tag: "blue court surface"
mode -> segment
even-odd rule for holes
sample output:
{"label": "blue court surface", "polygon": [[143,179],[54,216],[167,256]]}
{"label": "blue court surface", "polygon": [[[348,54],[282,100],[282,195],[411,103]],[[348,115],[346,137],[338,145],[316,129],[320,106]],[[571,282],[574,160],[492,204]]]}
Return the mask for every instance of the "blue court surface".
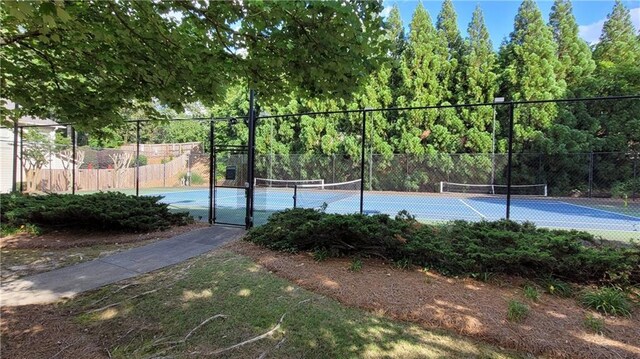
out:
{"label": "blue court surface", "polygon": [[[511,219],[518,221],[530,221],[541,227],[586,230],[598,232],[625,232],[633,238],[640,238],[640,211],[631,211],[619,205],[589,202],[585,199],[541,197],[513,197],[511,208]],[[506,198],[502,196],[426,193],[388,192],[364,191],[364,213],[380,213],[395,216],[400,210],[406,210],[420,221],[446,221],[459,219],[472,221],[501,219],[505,217],[506,207]],[[359,213],[359,191],[327,191],[315,190],[298,190],[297,207],[316,208],[327,202],[326,213]],[[244,189],[224,188],[217,188],[215,198],[216,220],[220,222],[244,223],[245,193]],[[255,217],[258,224],[271,213],[293,207],[293,196],[294,192],[292,188],[257,188],[255,198]],[[209,190],[192,190],[179,192],[153,193],[164,196],[162,202],[170,204],[171,207],[208,212]]]}

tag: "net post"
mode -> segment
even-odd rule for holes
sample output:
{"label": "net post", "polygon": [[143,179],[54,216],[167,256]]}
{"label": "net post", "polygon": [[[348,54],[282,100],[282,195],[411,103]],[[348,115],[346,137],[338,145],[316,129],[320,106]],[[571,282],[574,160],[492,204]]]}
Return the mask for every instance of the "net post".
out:
{"label": "net post", "polygon": [[210,148],[209,167],[209,199],[208,218],[208,222],[210,225],[213,224],[214,217],[213,216],[213,198],[214,174],[214,165],[213,161],[214,153],[213,146],[214,148],[214,121],[210,120],[209,136],[210,134],[209,143]]}
{"label": "net post", "polygon": [[293,203],[293,207],[294,209],[297,208],[297,191],[298,185],[296,184],[294,184],[294,188]]}
{"label": "net post", "polygon": [[509,104],[509,126],[508,149],[508,153],[507,176],[507,189],[506,212],[506,219],[510,220],[511,193],[512,179],[512,165],[513,143],[514,114],[515,106],[513,100]]}
{"label": "net post", "polygon": [[444,182],[442,181],[440,181],[440,193],[441,193],[445,192],[443,191],[444,187]]}
{"label": "net post", "polygon": [[546,183],[544,186],[544,197],[547,197],[548,195],[548,188]]}

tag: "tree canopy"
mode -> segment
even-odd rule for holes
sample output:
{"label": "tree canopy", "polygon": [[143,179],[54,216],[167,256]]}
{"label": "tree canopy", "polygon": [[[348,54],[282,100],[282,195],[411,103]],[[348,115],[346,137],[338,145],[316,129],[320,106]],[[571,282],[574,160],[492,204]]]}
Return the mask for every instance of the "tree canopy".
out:
{"label": "tree canopy", "polygon": [[295,89],[303,97],[347,97],[366,81],[367,75],[378,68],[386,49],[382,36],[381,1],[283,1],[273,2],[251,1],[193,1],[141,1],[6,1],[0,9],[0,20],[3,25],[0,35],[1,60],[3,64],[1,81],[2,97],[19,105],[20,113],[51,118],[92,128],[122,120],[121,109],[154,99],[177,110],[186,103],[198,100],[211,104],[223,99],[226,90],[234,83],[241,82],[258,91],[264,100],[281,100]]}

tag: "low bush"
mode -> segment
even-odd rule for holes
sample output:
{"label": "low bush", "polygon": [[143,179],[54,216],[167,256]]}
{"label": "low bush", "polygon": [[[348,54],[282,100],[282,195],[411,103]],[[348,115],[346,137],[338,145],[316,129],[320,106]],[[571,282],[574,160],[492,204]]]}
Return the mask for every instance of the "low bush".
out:
{"label": "low bush", "polygon": [[600,335],[604,334],[605,328],[605,323],[603,319],[594,317],[592,314],[588,314],[585,318],[583,322],[585,328],[592,332]]}
{"label": "low bush", "polygon": [[483,222],[472,222],[458,221],[435,225],[419,223],[405,211],[394,218],[384,215],[367,216],[356,214],[349,215],[329,214],[309,209],[293,209],[273,214],[266,225],[252,229],[245,239],[275,250],[290,252],[311,251],[323,248],[332,256],[377,256],[394,262],[405,261],[414,265],[437,269],[444,274],[459,275],[471,275],[479,273],[502,273],[519,275],[530,278],[555,277],[580,283],[613,282],[623,285],[640,282],[640,247],[618,248],[599,243],[593,236],[585,232],[541,229],[530,223],[521,224],[509,221]]}
{"label": "low bush", "polygon": [[620,290],[615,288],[601,288],[601,289],[585,292],[581,297],[583,305],[600,312],[609,315],[626,316],[630,316],[631,312],[631,305],[627,299],[626,294]]}
{"label": "low bush", "polygon": [[514,322],[520,322],[524,320],[528,316],[529,312],[529,307],[526,305],[516,300],[511,300],[508,304],[507,320]]}
{"label": "low bush", "polygon": [[193,220],[185,213],[171,213],[168,209],[168,205],[159,202],[161,197],[142,196],[138,197],[117,192],[101,193],[86,195],[56,194],[35,196],[16,194],[0,194],[0,220],[4,226],[18,228],[25,226],[37,226],[44,229],[77,228],[104,231],[131,231],[135,232],[159,230],[166,229],[173,225],[183,225]]}

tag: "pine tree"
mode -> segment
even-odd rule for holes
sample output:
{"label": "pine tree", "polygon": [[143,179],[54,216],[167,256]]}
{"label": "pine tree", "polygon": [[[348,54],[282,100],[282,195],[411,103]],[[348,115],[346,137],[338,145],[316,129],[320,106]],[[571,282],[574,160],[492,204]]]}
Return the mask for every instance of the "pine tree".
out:
{"label": "pine tree", "polygon": [[[520,7],[516,16],[514,30],[500,50],[500,59],[503,70],[502,79],[501,94],[513,100],[535,100],[560,98],[564,94],[565,88],[564,82],[557,80],[556,70],[560,65],[557,56],[558,47],[554,41],[552,31],[543,21],[541,12],[533,0],[524,0]],[[515,126],[514,131],[518,144],[522,145],[543,135],[543,131],[551,125],[556,115],[556,105],[552,103],[545,104],[525,105],[518,106],[515,116]]]}
{"label": "pine tree", "polygon": [[446,88],[447,92],[444,99],[449,102],[456,102],[456,95],[459,90],[458,85],[461,81],[459,69],[460,64],[463,53],[463,41],[457,25],[457,16],[451,0],[444,0],[442,7],[437,19],[436,26],[439,36],[442,37],[447,47],[447,61],[441,78]]}
{"label": "pine tree", "polygon": [[637,65],[640,60],[640,39],[636,36],[629,11],[620,0],[616,0],[613,10],[607,17],[599,42],[594,51],[594,58],[598,63],[609,62],[614,64],[627,63]]}
{"label": "pine tree", "polygon": [[569,88],[573,88],[577,83],[591,75],[595,68],[595,63],[592,59],[591,51],[586,42],[579,37],[578,30],[578,26],[572,12],[572,5],[570,0],[555,0],[551,10],[550,19],[550,25],[552,28],[554,38],[558,46],[557,52],[560,65],[556,71],[559,80],[564,80]]}
{"label": "pine tree", "polygon": [[[468,38],[466,42],[465,50],[460,69],[463,80],[460,87],[460,103],[491,103],[496,95],[497,87],[497,76],[496,71],[497,59],[484,20],[482,11],[478,5],[473,13],[472,19],[468,27]],[[465,142],[464,146],[469,152],[490,153],[492,144],[491,133],[492,129],[493,111],[492,107],[482,106],[483,107],[463,108],[462,115],[466,129]]]}
{"label": "pine tree", "polygon": [[[415,11],[411,22],[408,45],[402,56],[401,65],[403,84],[403,95],[397,100],[401,106],[426,106],[439,104],[444,102],[447,91],[443,81],[443,77],[447,70],[447,49],[443,38],[438,35],[425,8],[419,3]],[[433,137],[448,138],[445,133],[446,128],[434,131],[438,114],[437,110],[427,110],[423,111],[408,111],[403,118],[399,119],[397,146],[399,150],[409,153],[424,153],[424,144],[440,147],[442,140]],[[436,136],[429,135],[437,132]]]}

